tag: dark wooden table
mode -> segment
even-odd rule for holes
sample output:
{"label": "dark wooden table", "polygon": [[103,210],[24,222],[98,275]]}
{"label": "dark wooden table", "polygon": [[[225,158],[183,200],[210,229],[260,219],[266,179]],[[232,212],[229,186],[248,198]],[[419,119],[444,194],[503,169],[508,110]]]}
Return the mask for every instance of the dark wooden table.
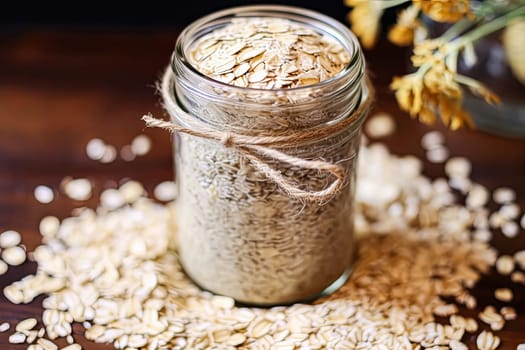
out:
{"label": "dark wooden table", "polygon": [[[153,86],[168,61],[178,33],[177,29],[90,29],[70,28],[66,30],[42,29],[36,30],[22,29],[0,32],[0,230],[15,229],[23,234],[23,242],[31,252],[39,242],[38,223],[43,216],[52,214],[64,219],[76,204],[61,194],[50,204],[39,204],[32,195],[36,185],[45,184],[57,189],[64,176],[87,177],[96,184],[96,192],[125,178],[141,180],[150,192],[156,183],[172,178],[171,140],[167,133],[159,130],[145,130],[140,118],[144,113],[151,112],[158,116],[163,115]],[[525,140],[508,139],[470,130],[449,132],[438,126],[434,126],[443,131],[452,154],[466,156],[473,161],[473,179],[492,189],[505,184],[517,190],[519,204],[525,210]],[[404,72],[404,52],[385,43],[366,53],[378,95],[375,111],[387,111],[397,117],[398,131],[385,141],[394,153],[414,154],[423,159],[424,154],[419,145],[420,137],[431,128],[422,125],[399,112],[388,86],[392,74]],[[517,344],[525,342],[525,287],[513,284],[492,272],[480,281],[474,292],[482,305],[490,299],[495,286],[508,285],[515,293],[515,306],[519,313],[518,319],[510,322],[498,334],[503,340],[501,349],[515,349]],[[88,159],[85,152],[86,143],[92,138],[99,137],[119,147],[129,143],[136,134],[147,133],[153,140],[153,149],[147,156],[128,162],[118,159],[114,163],[104,164]],[[0,294],[0,322],[7,321],[13,324],[26,317],[39,316],[41,312],[41,298],[28,305],[12,305]],[[492,242],[500,252],[512,253],[525,247],[525,234],[522,230],[519,237],[509,240],[497,232]],[[27,262],[21,266],[10,268],[8,273],[0,278],[0,289],[34,271],[35,263]],[[76,327],[74,336],[88,349],[111,349],[111,346],[89,343],[83,339],[81,327]],[[442,165],[426,164],[426,174],[432,177],[443,176]],[[0,349],[25,349],[7,342],[9,332],[0,334]],[[96,205],[93,198],[87,205]],[[472,337],[466,340],[473,346]]]}

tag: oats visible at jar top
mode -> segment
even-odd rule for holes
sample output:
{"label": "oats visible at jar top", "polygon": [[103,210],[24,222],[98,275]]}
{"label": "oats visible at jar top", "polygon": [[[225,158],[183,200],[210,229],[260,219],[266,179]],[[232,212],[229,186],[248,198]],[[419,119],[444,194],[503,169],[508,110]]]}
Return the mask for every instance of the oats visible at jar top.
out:
{"label": "oats visible at jar top", "polygon": [[229,24],[203,37],[192,47],[190,56],[192,65],[203,74],[222,82],[242,87],[270,89],[287,88],[314,84],[330,78],[342,70],[349,62],[350,56],[343,46],[330,36],[321,34],[308,27],[285,19],[271,18],[240,18],[234,20]]}

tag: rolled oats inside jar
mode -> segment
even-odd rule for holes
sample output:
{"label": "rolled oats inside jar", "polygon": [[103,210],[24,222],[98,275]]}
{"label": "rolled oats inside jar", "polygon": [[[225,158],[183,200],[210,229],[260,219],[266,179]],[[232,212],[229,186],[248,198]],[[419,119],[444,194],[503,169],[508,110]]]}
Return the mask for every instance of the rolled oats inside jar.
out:
{"label": "rolled oats inside jar", "polygon": [[357,39],[343,24],[316,12],[288,6],[245,6],[214,13],[192,23],[179,36],[163,85],[164,103],[178,131],[175,138],[176,181],[178,185],[177,212],[177,241],[181,263],[188,275],[200,286],[215,293],[230,296],[243,303],[270,305],[307,300],[316,296],[344,280],[350,269],[354,252],[352,205],[361,125],[367,114],[371,93],[365,81],[365,63]]}

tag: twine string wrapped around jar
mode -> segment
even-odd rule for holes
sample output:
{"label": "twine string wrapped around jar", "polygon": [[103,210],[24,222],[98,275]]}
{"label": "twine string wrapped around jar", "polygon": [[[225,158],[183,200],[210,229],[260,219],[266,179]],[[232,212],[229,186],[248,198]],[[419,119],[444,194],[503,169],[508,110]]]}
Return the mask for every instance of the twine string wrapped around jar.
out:
{"label": "twine string wrapped around jar", "polygon": [[[327,137],[343,130],[356,121],[364,112],[368,111],[373,101],[374,92],[373,87],[369,80],[366,81],[367,97],[352,114],[340,122],[311,130],[292,131],[287,135],[263,136],[249,136],[215,129],[208,124],[184,111],[175,101],[173,91],[173,73],[168,66],[163,76],[160,89],[164,103],[164,107],[170,115],[183,119],[188,127],[180,125],[173,121],[167,121],[155,118],[148,114],[141,117],[148,127],[158,127],[174,132],[179,132],[216,141],[227,147],[234,148],[251,161],[254,167],[263,173],[274,182],[292,198],[301,199],[309,201],[326,202],[344,187],[346,176],[346,172],[343,166],[321,160],[309,160],[288,155],[273,148],[273,146],[286,147],[292,147],[296,144]],[[325,188],[317,191],[311,190],[304,190],[298,187],[296,182],[286,178],[277,170],[268,165],[261,156],[284,162],[297,167],[328,172],[336,178]]]}

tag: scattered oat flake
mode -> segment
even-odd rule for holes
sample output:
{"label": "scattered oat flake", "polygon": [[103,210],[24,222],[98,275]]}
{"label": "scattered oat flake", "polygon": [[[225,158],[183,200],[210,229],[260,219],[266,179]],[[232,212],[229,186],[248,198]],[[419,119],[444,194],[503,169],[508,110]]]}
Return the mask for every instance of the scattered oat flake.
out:
{"label": "scattered oat flake", "polygon": [[28,346],[27,350],[44,350],[44,349],[41,345],[37,344],[32,344]]}
{"label": "scattered oat flake", "polygon": [[468,347],[463,343],[458,340],[453,339],[453,340],[450,341],[449,346],[451,350],[468,350]]}
{"label": "scattered oat flake", "polygon": [[440,305],[435,307],[434,310],[434,314],[444,317],[452,315],[457,313],[458,309],[456,305],[454,304],[443,304],[445,305]]}
{"label": "scattered oat flake", "polygon": [[501,230],[503,234],[504,235],[508,238],[513,238],[517,236],[519,232],[519,227],[516,222],[510,221],[505,223],[501,226]]}
{"label": "scattered oat flake", "polygon": [[478,324],[476,320],[472,318],[466,318],[465,330],[470,333],[476,332],[478,329]]}
{"label": "scattered oat flake", "polygon": [[485,307],[483,311],[479,313],[479,319],[485,323],[489,325],[490,325],[491,329],[496,331],[502,329],[505,323],[505,321],[503,317],[497,312],[494,306],[489,305]]}
{"label": "scattered oat flake", "polygon": [[150,150],[151,148],[151,139],[146,135],[142,134],[137,136],[132,140],[131,145],[131,150],[135,155],[139,156],[143,156],[147,154]]}
{"label": "scattered oat flake", "polygon": [[521,211],[519,206],[515,203],[508,203],[504,205],[499,209],[499,213],[507,219],[517,219],[519,216]]}
{"label": "scattered oat flake", "polygon": [[155,198],[161,201],[167,202],[175,200],[177,198],[178,190],[177,185],[175,182],[171,181],[164,181],[158,184],[157,184],[155,188],[154,189],[154,194]]}
{"label": "scattered oat flake", "polygon": [[504,224],[508,222],[508,218],[507,220],[502,214],[498,212],[495,212],[490,215],[489,220],[490,226],[493,228],[501,228]]}
{"label": "scattered oat flake", "polygon": [[89,158],[93,160],[101,160],[105,153],[106,149],[106,144],[102,140],[98,138],[94,138],[89,141],[86,146],[86,153]]}
{"label": "scattered oat flake", "polygon": [[34,192],[34,196],[37,201],[43,204],[47,204],[53,201],[54,199],[54,194],[53,190],[49,187],[44,185],[39,185],[35,187]]}
{"label": "scattered oat flake", "polygon": [[521,269],[525,270],[525,250],[521,250],[516,252],[515,252],[513,256],[515,261]]}
{"label": "scattered oat flake", "polygon": [[39,231],[43,237],[54,237],[58,231],[58,230],[60,226],[60,221],[57,217],[53,216],[44,216],[46,217],[42,218],[39,224]]}
{"label": "scattered oat flake", "polygon": [[1,255],[3,260],[8,264],[12,266],[16,266],[20,265],[25,262],[26,258],[26,253],[25,249],[19,246],[14,246],[16,247],[11,247],[3,250]]}
{"label": "scattered oat flake", "polygon": [[520,345],[519,343],[516,350],[525,350],[525,343],[521,343]]}
{"label": "scattered oat flake", "polygon": [[448,158],[449,156],[449,152],[447,148],[445,147],[434,147],[436,148],[429,149],[426,153],[426,157],[429,162],[434,163],[441,163],[445,162]]}
{"label": "scattered oat flake", "polygon": [[246,341],[246,337],[245,335],[240,333],[236,333],[236,334],[231,335],[226,341],[227,344],[231,346],[238,346],[242,344]]}
{"label": "scattered oat flake", "polygon": [[476,340],[476,344],[479,350],[493,350],[497,348],[500,344],[500,338],[489,331],[483,331],[477,336]]}
{"label": "scattered oat flake", "polygon": [[74,343],[72,344],[70,344],[60,349],[63,350],[80,350],[82,349],[81,345]]}
{"label": "scattered oat flake", "polygon": [[230,309],[234,307],[235,302],[233,298],[225,296],[221,296],[217,295],[212,297],[212,301],[211,301],[213,305],[219,308],[226,309]]}
{"label": "scattered oat flake", "polygon": [[368,118],[368,119],[365,125],[365,130],[368,136],[375,138],[381,138],[386,137],[394,133],[396,127],[394,119],[390,114],[384,113],[378,113]]}
{"label": "scattered oat flake", "polygon": [[3,293],[6,298],[14,304],[19,304],[23,302],[24,300],[24,296],[21,290],[14,285],[9,285],[3,289]]}
{"label": "scattered oat flake", "polygon": [[76,179],[66,179],[63,185],[63,188],[66,195],[73,200],[82,201],[88,200],[92,194],[92,186],[91,182],[87,179],[83,178],[78,178]]}
{"label": "scattered oat flake", "polygon": [[467,207],[472,208],[480,208],[486,205],[488,201],[489,197],[489,193],[487,189],[483,186],[478,184],[473,184],[467,196],[466,201]]}
{"label": "scattered oat flake", "polygon": [[500,309],[500,314],[502,315],[505,320],[513,320],[517,318],[517,313],[516,311],[513,307],[505,306]]}
{"label": "scattered oat flake", "polygon": [[119,187],[119,191],[123,198],[126,203],[133,203],[145,194],[144,186],[139,182],[134,180],[131,180],[126,182]]}
{"label": "scattered oat flake", "polygon": [[525,273],[524,273],[520,271],[516,271],[511,274],[511,281],[518,283],[525,284]]}
{"label": "scattered oat flake", "polygon": [[452,314],[449,318],[449,322],[452,327],[459,328],[465,328],[466,326],[466,319],[462,316],[456,314]]}
{"label": "scattered oat flake", "polygon": [[56,344],[49,340],[44,338],[39,338],[37,342],[40,345],[45,349],[43,350],[57,350],[58,348],[58,346]]}
{"label": "scattered oat flake", "polygon": [[449,184],[451,188],[459,191],[464,194],[469,192],[470,191],[472,187],[472,183],[468,178],[460,177],[453,177],[449,179]]}
{"label": "scattered oat flake", "polygon": [[513,189],[506,187],[502,187],[495,189],[493,192],[493,200],[498,204],[506,204],[512,202],[516,197],[516,193]]}
{"label": "scattered oat flake", "polygon": [[256,338],[260,338],[267,334],[269,332],[272,325],[272,322],[268,320],[264,319],[263,319],[255,323],[251,329],[248,329],[248,333],[253,337]]}
{"label": "scattered oat flake", "polygon": [[20,244],[21,242],[21,235],[17,231],[11,230],[7,230],[0,234],[0,248],[8,248],[16,246]]}
{"label": "scattered oat flake", "polygon": [[124,161],[128,162],[133,161],[136,157],[135,152],[134,154],[131,148],[131,145],[124,145],[120,150],[120,156]]}
{"label": "scattered oat flake", "polygon": [[8,331],[10,328],[10,324],[6,322],[4,322],[0,324],[0,333],[2,333]]}
{"label": "scattered oat flake", "polygon": [[21,344],[25,342],[26,340],[26,335],[22,333],[18,332],[9,336],[8,341],[12,344]]}
{"label": "scattered oat flake", "polygon": [[503,275],[510,275],[513,271],[515,266],[514,261],[512,256],[506,255],[502,255],[497,259],[496,264],[496,268],[499,273]]}
{"label": "scattered oat flake", "polygon": [[102,206],[108,209],[113,210],[122,206],[126,203],[125,199],[123,195],[119,190],[115,189],[105,189],[101,194],[100,198],[100,202]]}
{"label": "scattered oat flake", "polygon": [[21,321],[16,325],[15,330],[18,332],[24,332],[32,330],[37,324],[37,320],[34,318],[28,318]]}
{"label": "scattered oat flake", "polygon": [[4,274],[8,271],[8,265],[2,260],[0,260],[0,276]]}
{"label": "scattered oat flake", "polygon": [[482,242],[489,242],[492,238],[493,237],[492,232],[486,229],[479,229],[473,232],[473,239]]}
{"label": "scattered oat flake", "polygon": [[441,147],[443,145],[444,141],[444,137],[442,133],[439,131],[436,130],[425,133],[421,139],[421,145],[425,150],[429,150],[435,148]]}
{"label": "scattered oat flake", "polygon": [[450,177],[458,176],[459,177],[469,177],[471,170],[471,165],[470,161],[466,158],[462,157],[453,157],[449,159],[445,165],[445,170],[446,174]]}
{"label": "scattered oat flake", "polygon": [[37,339],[38,335],[38,331],[34,330],[28,330],[30,331],[25,331],[22,333],[26,334],[27,338],[26,339],[26,343],[30,344],[31,343],[32,343]]}
{"label": "scattered oat flake", "polygon": [[116,160],[117,156],[117,151],[115,146],[111,145],[106,145],[104,151],[103,155],[100,159],[100,162],[103,163],[111,163]]}
{"label": "scattered oat flake", "polygon": [[511,290],[507,288],[499,288],[494,291],[495,298],[501,301],[508,302],[512,301],[513,297],[513,295],[512,290]]}

